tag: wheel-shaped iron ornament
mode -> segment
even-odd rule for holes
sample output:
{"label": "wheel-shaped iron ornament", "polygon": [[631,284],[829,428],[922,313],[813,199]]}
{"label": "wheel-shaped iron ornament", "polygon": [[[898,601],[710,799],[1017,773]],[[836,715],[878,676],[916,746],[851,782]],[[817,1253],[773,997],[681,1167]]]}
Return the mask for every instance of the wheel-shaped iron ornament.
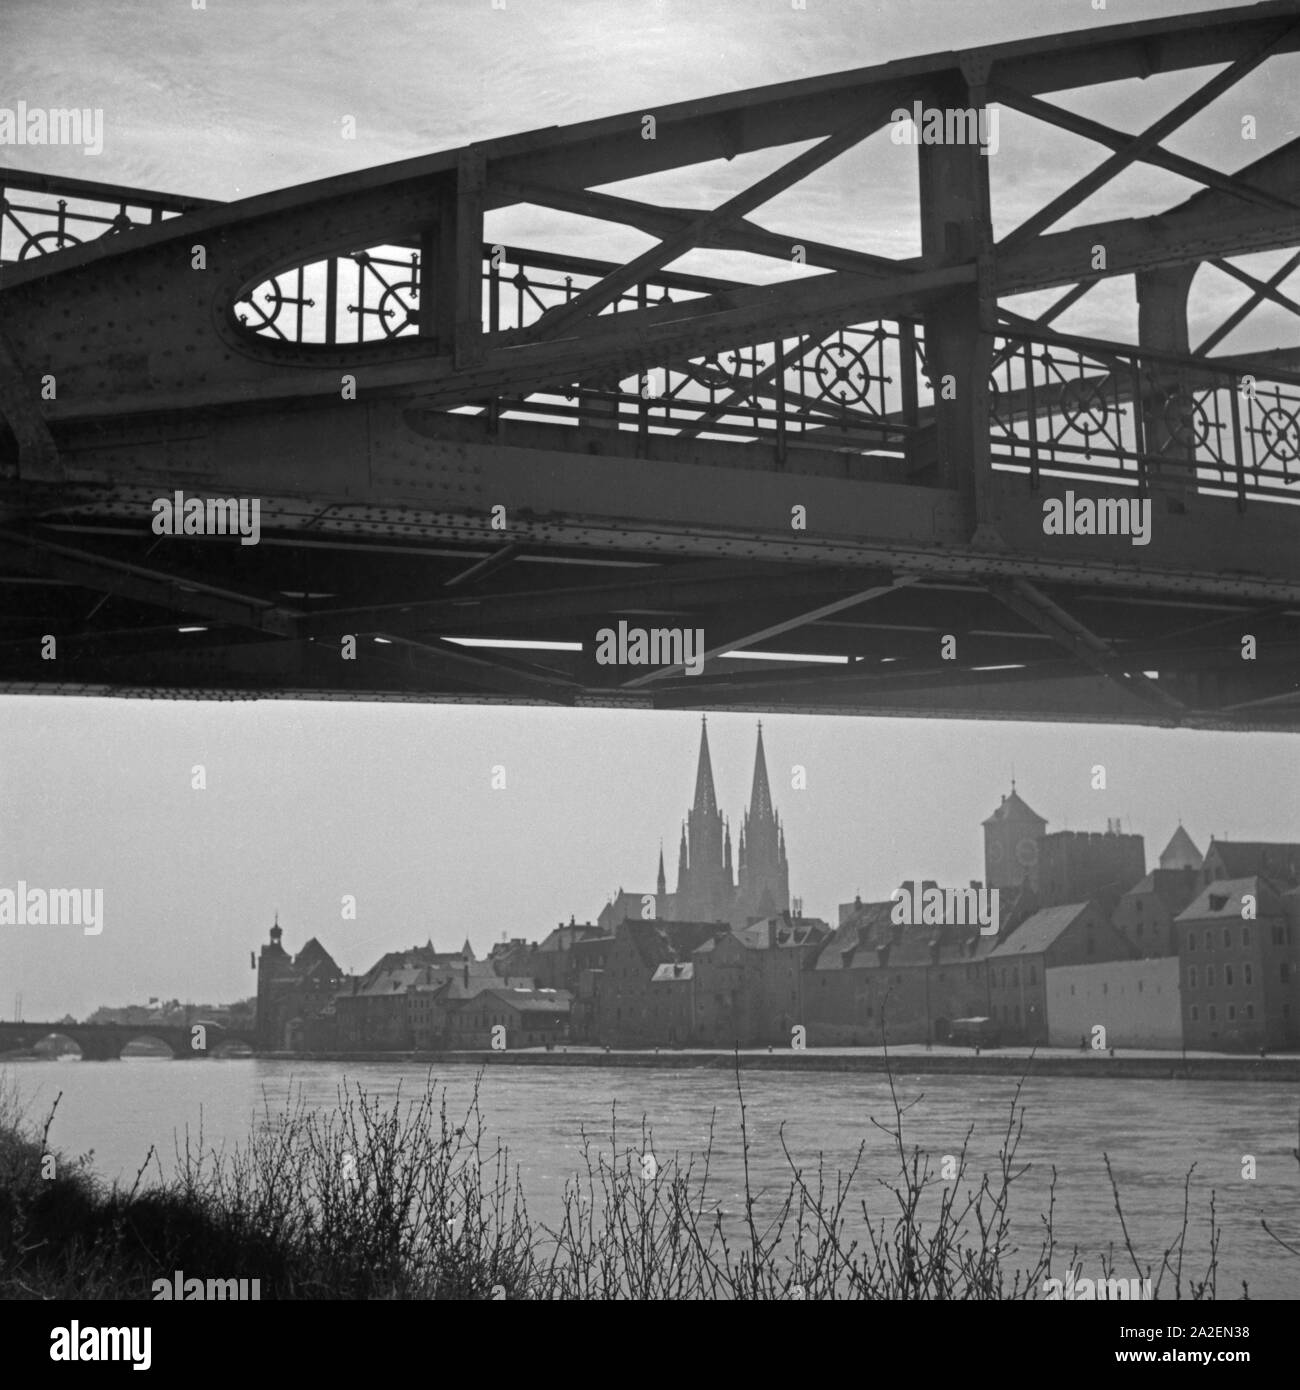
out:
{"label": "wheel-shaped iron ornament", "polygon": [[377,309],[380,324],[386,337],[396,337],[408,328],[414,329],[418,310],[418,289],[414,281],[398,282],[387,288],[381,297]]}
{"label": "wheel-shaped iron ornament", "polygon": [[260,321],[249,324],[247,315],[241,311],[238,315],[239,322],[253,331],[261,333],[270,330],[281,332],[278,321],[283,310],[290,304],[314,308],[315,300],[310,298],[299,300],[285,294],[277,278],[272,278],[260,298],[270,307],[269,311],[261,308],[251,294],[243,303],[260,317]]}
{"label": "wheel-shaped iron ornament", "polygon": [[1109,408],[1100,385],[1095,382],[1082,379],[1075,379],[1065,383],[1061,392],[1060,405],[1067,427],[1087,436],[1105,429],[1109,414]]}
{"label": "wheel-shaped iron ornament", "polygon": [[724,389],[731,385],[734,379],[734,374],[726,369],[718,357],[708,357],[699,362],[690,364],[692,378],[701,385],[713,390]]}
{"label": "wheel-shaped iron ornament", "polygon": [[32,256],[46,254],[81,244],[81,239],[62,229],[53,229],[29,235],[19,251],[18,261],[25,260]]}
{"label": "wheel-shaped iron ornament", "polygon": [[1264,411],[1260,422],[1259,431],[1266,456],[1272,457],[1284,464],[1295,462],[1300,456],[1300,427],[1295,416],[1279,406],[1272,406]]}
{"label": "wheel-shaped iron ornament", "polygon": [[866,400],[871,385],[872,377],[863,354],[843,341],[820,346],[814,361],[814,369],[822,396],[842,405],[860,404]]}
{"label": "wheel-shaped iron ornament", "polygon": [[1210,427],[1200,404],[1190,394],[1178,392],[1170,395],[1164,403],[1162,414],[1172,441],[1181,447],[1193,449],[1204,445],[1209,435]]}

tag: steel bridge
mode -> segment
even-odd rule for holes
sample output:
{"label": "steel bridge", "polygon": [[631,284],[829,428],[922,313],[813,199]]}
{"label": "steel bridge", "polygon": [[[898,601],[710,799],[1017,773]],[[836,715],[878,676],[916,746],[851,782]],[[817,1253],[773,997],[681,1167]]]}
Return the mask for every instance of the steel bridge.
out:
{"label": "steel bridge", "polygon": [[[1261,303],[1300,311],[1280,286],[1300,262],[1300,139],[1226,172],[1170,151],[1163,142],[1261,66],[1294,84],[1300,6],[1289,0],[939,54],[493,140],[225,204],[0,168],[0,691],[226,698],[296,697],[813,711],[1296,730],[1300,724],[1300,355],[1291,337],[1243,358],[1215,349]],[[893,114],[916,103],[940,111],[1008,113],[1089,139],[1104,152],[1070,187],[996,238],[987,157],[970,138],[915,145],[919,256],[900,260],[819,240],[812,225],[770,229],[749,215],[854,147],[884,151]],[[646,234],[652,247],[622,263],[491,241],[484,217],[523,204]],[[602,187],[781,146],[800,147],[764,177],[710,209],[650,204]],[[1069,109],[1074,92],[1209,67],[1192,94],[1135,135]],[[1155,215],[1059,227],[1114,176],[1140,165],[1183,176],[1199,190]],[[619,626],[703,631],[704,670],[601,664],[597,633]],[[259,500],[261,538],[155,534],[153,502],[184,497]],[[1138,326],[1131,342],[1070,335],[1052,325],[1092,288],[1131,276]],[[1046,532],[1045,503],[1150,503],[1150,538]],[[1243,282],[1250,298],[1201,343],[1189,342],[1188,291],[1207,265]],[[697,247],[771,258],[787,278],[763,283],[679,273],[670,268]],[[1230,258],[1279,249],[1295,253],[1266,281]],[[1030,317],[1006,301],[1055,289],[1049,307]]]}

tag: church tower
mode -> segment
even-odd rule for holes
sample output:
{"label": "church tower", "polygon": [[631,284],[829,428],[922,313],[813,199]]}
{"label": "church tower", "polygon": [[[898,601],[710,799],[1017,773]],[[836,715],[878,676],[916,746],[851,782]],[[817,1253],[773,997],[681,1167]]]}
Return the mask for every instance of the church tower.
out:
{"label": "church tower", "polygon": [[985,843],[985,885],[990,888],[1009,889],[1027,882],[1034,888],[1038,888],[1038,870],[1039,842],[1045,834],[1047,821],[1032,810],[1016,792],[1013,779],[1010,795],[1003,795],[1000,806],[983,823]]}
{"label": "church tower", "polygon": [[729,918],[734,890],[732,875],[729,834],[717,805],[705,719],[702,724],[694,802],[684,827],[673,913],[676,920],[697,921],[725,920]]}
{"label": "church tower", "polygon": [[750,806],[743,818],[739,850],[739,879],[735,917],[735,925],[743,926],[753,919],[776,915],[789,909],[789,878],[783,831],[772,801],[760,720],[758,727]]}

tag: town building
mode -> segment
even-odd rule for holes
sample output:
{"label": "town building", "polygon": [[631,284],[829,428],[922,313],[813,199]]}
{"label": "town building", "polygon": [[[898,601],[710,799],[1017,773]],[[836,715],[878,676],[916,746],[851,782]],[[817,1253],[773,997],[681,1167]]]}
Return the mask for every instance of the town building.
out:
{"label": "town building", "polygon": [[895,901],[857,903],[819,950],[804,980],[804,1016],[809,1046],[853,1046],[943,1041],[953,1019],[987,1015],[988,1009],[987,961],[998,940],[970,926],[952,927],[894,922]]}
{"label": "town building", "polygon": [[[1300,895],[1256,873],[1244,878],[1212,881],[1179,915],[1175,921],[1182,978],[1183,1028],[1187,1047],[1214,1050],[1242,1048],[1288,1048],[1300,1045]],[[1206,857],[1206,866],[1232,860],[1232,855],[1217,857],[1213,841]]]}
{"label": "town building", "polygon": [[1048,1022],[1048,1042],[1055,1047],[1079,1047],[1085,1040],[1089,1049],[1132,1048],[1180,1048],[1184,1039],[1180,985],[1180,963],[1177,956],[1166,956],[1051,967],[1046,970],[1046,1014]]}
{"label": "town building", "polygon": [[1201,870],[1203,884],[1207,886],[1217,881],[1231,881],[1257,875],[1265,876],[1278,888],[1293,888],[1300,885],[1300,844],[1211,839]]}
{"label": "town building", "polygon": [[1197,895],[1203,885],[1201,879],[1202,856],[1180,824],[1161,856],[1158,868],[1143,876],[1121,895],[1112,914],[1112,922],[1133,947],[1138,956],[1149,958],[1177,956],[1178,947],[1173,925],[1176,917]]}
{"label": "town building", "polygon": [[1109,823],[1105,832],[1063,831],[1043,835],[1038,844],[1035,887],[1040,904],[1045,907],[1091,900],[1098,902],[1108,911],[1113,910],[1124,892],[1143,877],[1146,871],[1143,836],[1120,832],[1119,821]]}
{"label": "town building", "polygon": [[989,1015],[1000,1028],[1005,1041],[1033,1044],[1048,1044],[1051,1029],[1048,1002],[1048,971],[1061,967],[1133,960],[1135,952],[1126,939],[1114,928],[1102,903],[1095,901],[1041,907],[995,946],[988,957]]}
{"label": "town building", "polygon": [[269,942],[263,945],[257,959],[258,977],[256,1016],[256,1037],[259,1048],[270,1051],[321,1050],[332,1046],[334,1035],[334,998],[345,978],[338,965],[315,937],[308,940],[296,957],[291,957],[281,944],[283,935],[276,916],[269,934]]}
{"label": "town building", "polygon": [[439,1038],[440,1045],[449,1049],[480,1050],[495,1048],[499,1050],[554,1046],[567,1041],[571,996],[565,991],[512,987],[504,982],[477,992],[468,997],[453,997],[450,991],[445,991],[438,1006],[446,1021]]}
{"label": "town building", "polygon": [[692,953],[705,942],[731,933],[727,922],[684,922],[661,919],[622,921],[608,947],[604,970],[591,972],[596,982],[593,994],[584,999],[583,1031],[606,1045],[629,1047],[687,1044],[694,1034],[693,988],[684,988],[694,980]]}

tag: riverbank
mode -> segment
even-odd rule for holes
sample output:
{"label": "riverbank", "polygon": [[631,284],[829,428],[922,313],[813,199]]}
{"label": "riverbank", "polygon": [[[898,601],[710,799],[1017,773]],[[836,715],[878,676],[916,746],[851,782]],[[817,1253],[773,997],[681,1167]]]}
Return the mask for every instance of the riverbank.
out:
{"label": "riverbank", "polygon": [[496,1051],[267,1053],[258,1055],[277,1060],[346,1063],[350,1062],[480,1066],[619,1067],[674,1069],[733,1068],[738,1063],[745,1070],[925,1074],[1077,1076],[1089,1079],[1194,1080],[1221,1081],[1300,1081],[1300,1057],[1294,1054],[1262,1057],[1137,1051],[1117,1056],[1060,1050],[1003,1049],[976,1055],[967,1050],[916,1047],[892,1048],[887,1056],[882,1049],[793,1049],[749,1051],[668,1050],[618,1051],[572,1047],[561,1050],[532,1049]]}

